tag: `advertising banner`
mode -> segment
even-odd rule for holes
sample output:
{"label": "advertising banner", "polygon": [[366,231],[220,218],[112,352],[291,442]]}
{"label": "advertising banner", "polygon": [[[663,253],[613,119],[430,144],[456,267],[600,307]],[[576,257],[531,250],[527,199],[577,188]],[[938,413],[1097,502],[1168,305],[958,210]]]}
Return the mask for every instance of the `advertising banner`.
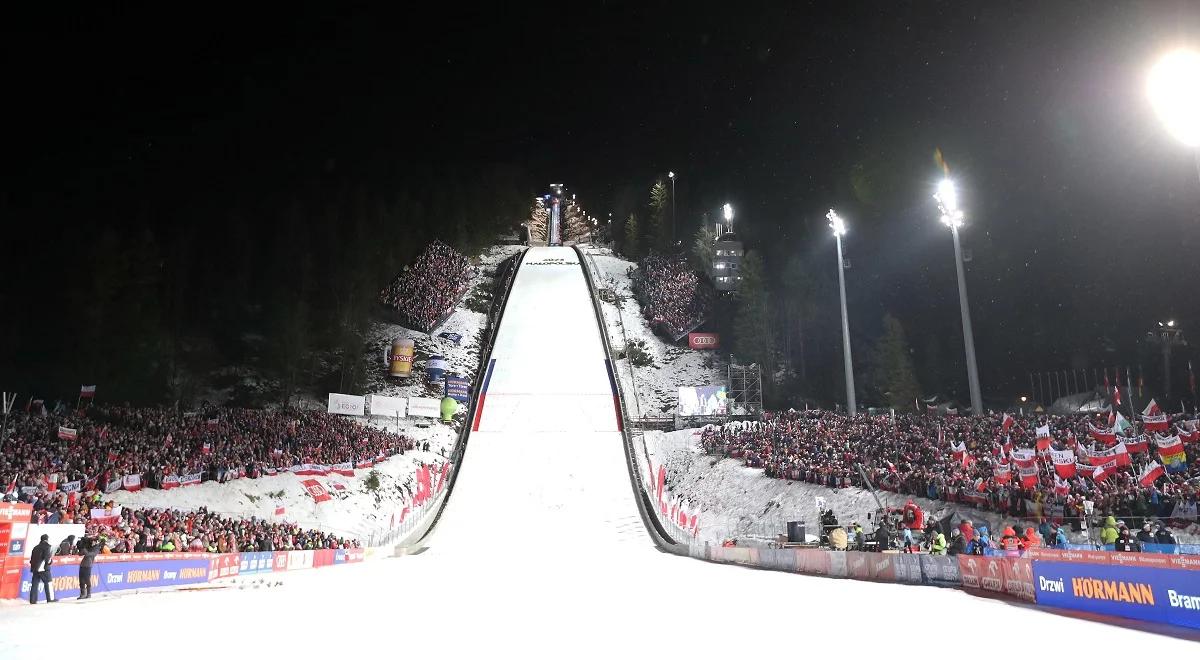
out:
{"label": "advertising banner", "polygon": [[458,376],[446,376],[445,395],[450,397],[461,403],[467,403],[470,398],[470,381],[466,378]]}
{"label": "advertising banner", "polygon": [[847,577],[848,573],[847,566],[847,553],[843,552],[833,552],[819,551],[829,555],[828,559],[829,565],[829,570],[827,574],[834,577]]}
{"label": "advertising banner", "polygon": [[333,414],[350,415],[361,416],[365,414],[365,398],[361,396],[332,393],[328,393],[328,407],[327,412]]}
{"label": "advertising banner", "polygon": [[302,551],[291,551],[287,552],[287,571],[308,569],[312,568],[314,559],[312,550],[304,550]]}
{"label": "advertising banner", "polygon": [[322,484],[315,479],[306,479],[301,482],[310,496],[318,503],[328,501],[332,499],[328,492]]}
{"label": "advertising banner", "polygon": [[240,553],[239,568],[239,575],[254,574],[272,572],[273,568],[274,552],[244,552]]}
{"label": "advertising banner", "polygon": [[[796,571],[803,573],[822,575],[827,575],[831,574],[831,561],[830,557],[833,553],[821,550],[809,549],[800,549],[795,550],[796,556]],[[842,573],[844,576],[844,569]]]}
{"label": "advertising banner", "polygon": [[1036,599],[1039,604],[1149,621],[1163,622],[1200,629],[1200,571],[1192,570],[1081,562],[1033,561],[1033,571],[1036,578]]}
{"label": "advertising banner", "polygon": [[426,366],[426,374],[428,382],[436,384],[441,382],[444,377],[449,365],[448,361],[442,355],[431,355],[427,361]]}
{"label": "advertising banner", "polygon": [[726,385],[718,386],[690,387],[679,387],[678,392],[678,405],[677,409],[680,416],[695,416],[724,415],[727,411]]}
{"label": "advertising banner", "polygon": [[347,462],[345,463],[335,464],[330,467],[330,472],[347,477],[354,477],[354,467],[352,463]]}
{"label": "advertising banner", "polygon": [[981,556],[960,555],[958,558],[963,588],[980,589],[997,593],[1003,593],[1016,598],[1033,602],[1035,598],[1033,584],[1033,573],[1030,560],[1026,558],[1020,558],[996,556]]}
{"label": "advertising banner", "polygon": [[376,415],[392,417],[398,416],[406,416],[408,401],[406,397],[391,397],[379,395],[371,395],[370,399],[371,411],[371,415]]}
{"label": "advertising banner", "polygon": [[413,417],[421,417],[436,418],[440,416],[440,400],[436,398],[418,397],[411,397],[408,402],[408,416]]}
{"label": "advertising banner", "polygon": [[229,577],[235,577],[239,574],[240,562],[239,554],[231,553],[211,555],[208,561],[208,580],[214,580]]}
{"label": "advertising banner", "polygon": [[693,332],[688,334],[688,341],[689,347],[693,350],[716,350],[720,348],[719,335],[716,333],[707,333]]}
{"label": "advertising banner", "polygon": [[921,573],[923,583],[935,586],[957,587],[961,585],[962,581],[959,568],[959,561],[958,557],[923,555],[918,555],[920,563]]}
{"label": "advertising banner", "polygon": [[854,552],[839,553],[845,555],[846,571],[845,576],[850,578],[867,580],[872,578],[872,568],[866,553]]}
{"label": "advertising banner", "polygon": [[275,551],[273,554],[273,571],[279,572],[288,570],[289,561],[288,560],[288,552],[284,551]]}
{"label": "advertising banner", "polygon": [[896,580],[896,572],[893,558],[897,557],[900,555],[880,553],[857,553],[865,556],[870,566],[870,575],[872,579],[891,582]]}
{"label": "advertising banner", "polygon": [[[182,559],[99,562],[94,563],[91,579],[92,589],[98,593],[121,590],[205,583],[209,581],[209,560],[201,558]],[[78,563],[62,564],[55,562],[51,570],[55,596],[59,600],[79,596]],[[22,569],[19,597],[27,600],[32,582],[28,565]]]}
{"label": "advertising banner", "polygon": [[335,551],[331,549],[319,549],[312,551],[313,557],[312,567],[317,568],[334,565]]}
{"label": "advertising banner", "polygon": [[912,554],[894,554],[892,560],[896,581],[906,583],[919,584],[923,582],[923,576],[921,562],[922,555]]}
{"label": "advertising banner", "polygon": [[202,478],[202,473],[198,472],[197,473],[185,474],[180,477],[180,486],[186,486],[195,485],[200,483]]}

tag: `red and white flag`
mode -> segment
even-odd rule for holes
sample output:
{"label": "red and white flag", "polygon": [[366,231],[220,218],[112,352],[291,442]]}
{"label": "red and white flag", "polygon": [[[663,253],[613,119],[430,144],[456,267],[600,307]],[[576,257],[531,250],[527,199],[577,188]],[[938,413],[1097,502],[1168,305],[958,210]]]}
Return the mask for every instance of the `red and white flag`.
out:
{"label": "red and white flag", "polygon": [[89,399],[94,397],[96,392],[96,385],[82,385],[80,392],[80,398]]}
{"label": "red and white flag", "polygon": [[1070,492],[1070,484],[1058,475],[1056,473],[1055,478],[1055,482],[1054,491],[1057,496],[1067,496]]}
{"label": "red and white flag", "polygon": [[122,488],[127,491],[134,492],[141,490],[142,486],[142,478],[140,474],[126,474],[122,480]]}
{"label": "red and white flag", "polygon": [[1132,438],[1122,438],[1121,443],[1129,453],[1143,453],[1149,451],[1149,442],[1145,435],[1140,435]]}
{"label": "red and white flag", "polygon": [[1142,412],[1142,416],[1145,417],[1156,416],[1162,414],[1162,410],[1156,402],[1156,400],[1152,398]]}
{"label": "red and white flag", "polygon": [[[1110,447],[1116,444],[1117,441],[1115,432],[1111,430],[1105,430],[1097,428],[1089,423],[1088,431],[1092,438]],[[1112,427],[1112,421],[1108,426]]]}
{"label": "red and white flag", "polygon": [[1076,473],[1075,455],[1073,451],[1069,450],[1058,451],[1053,449],[1050,453],[1055,470],[1058,476],[1062,478],[1067,479],[1074,477]]}
{"label": "red and white flag", "polygon": [[1155,480],[1165,474],[1165,468],[1156,461],[1152,460],[1141,473],[1138,478],[1140,484],[1144,487],[1148,487],[1152,486]]}
{"label": "red and white flag", "polygon": [[280,505],[275,508],[274,515],[277,516],[281,516],[285,515],[286,508],[282,505]]}
{"label": "red and white flag", "polygon": [[1009,464],[1005,463],[995,464],[993,470],[994,478],[997,484],[1006,484],[1010,482],[1011,478],[1011,468]]}
{"label": "red and white flag", "polygon": [[58,438],[62,440],[69,441],[77,439],[78,435],[77,429],[71,428],[64,426],[58,426]]}
{"label": "red and white flag", "polygon": [[1028,467],[1020,467],[1018,468],[1021,484],[1024,488],[1034,488],[1038,482],[1038,469],[1035,465]]}
{"label": "red and white flag", "polygon": [[1007,413],[1002,414],[1002,430],[1006,432],[1011,429],[1015,422],[1014,418]]}
{"label": "red and white flag", "polygon": [[1095,467],[1092,476],[1095,482],[1100,482],[1109,477],[1119,469],[1117,462],[1114,460]]}

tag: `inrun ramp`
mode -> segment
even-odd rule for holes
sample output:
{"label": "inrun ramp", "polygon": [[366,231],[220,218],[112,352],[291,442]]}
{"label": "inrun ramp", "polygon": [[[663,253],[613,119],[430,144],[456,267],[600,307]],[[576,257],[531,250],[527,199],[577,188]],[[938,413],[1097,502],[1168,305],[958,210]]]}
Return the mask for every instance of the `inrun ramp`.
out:
{"label": "inrun ramp", "polygon": [[79,641],[62,631],[93,631],[99,621],[133,633],[138,649],[167,649],[180,658],[205,657],[216,647],[232,657],[615,658],[731,658],[820,653],[842,655],[873,648],[877,640],[927,640],[942,653],[975,646],[1085,639],[1112,655],[1192,657],[1197,643],[1039,611],[1031,607],[975,597],[956,590],[811,577],[706,563],[657,551],[643,525],[630,484],[599,333],[577,254],[568,248],[532,248],[517,273],[497,338],[477,432],[472,432],[453,492],[424,553],[408,557],[265,577],[284,584],[194,593],[141,594],[33,607],[17,602],[0,603],[0,659],[45,657],[78,647]]}

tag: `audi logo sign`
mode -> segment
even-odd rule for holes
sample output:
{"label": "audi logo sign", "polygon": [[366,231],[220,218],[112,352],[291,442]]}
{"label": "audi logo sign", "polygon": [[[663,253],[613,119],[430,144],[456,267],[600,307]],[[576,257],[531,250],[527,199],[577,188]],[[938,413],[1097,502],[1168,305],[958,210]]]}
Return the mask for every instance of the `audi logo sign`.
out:
{"label": "audi logo sign", "polygon": [[690,348],[694,350],[714,350],[719,348],[719,335],[716,333],[697,333],[693,332],[688,334],[688,343]]}

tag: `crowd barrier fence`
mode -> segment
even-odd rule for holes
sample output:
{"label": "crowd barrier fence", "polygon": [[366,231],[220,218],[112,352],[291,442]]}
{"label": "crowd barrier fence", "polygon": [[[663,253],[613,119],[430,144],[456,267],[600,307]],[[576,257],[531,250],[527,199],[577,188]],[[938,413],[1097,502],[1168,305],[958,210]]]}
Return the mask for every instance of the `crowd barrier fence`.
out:
{"label": "crowd barrier fence", "polygon": [[[361,562],[367,557],[364,548],[230,553],[141,553],[100,555],[95,558],[90,582],[94,593],[159,588],[175,588],[207,584],[244,575],[272,574]],[[66,598],[79,596],[79,556],[55,557],[51,570],[56,598]],[[0,586],[0,598],[15,598],[28,599],[32,581],[28,563],[23,561],[19,569],[7,564]]]}

